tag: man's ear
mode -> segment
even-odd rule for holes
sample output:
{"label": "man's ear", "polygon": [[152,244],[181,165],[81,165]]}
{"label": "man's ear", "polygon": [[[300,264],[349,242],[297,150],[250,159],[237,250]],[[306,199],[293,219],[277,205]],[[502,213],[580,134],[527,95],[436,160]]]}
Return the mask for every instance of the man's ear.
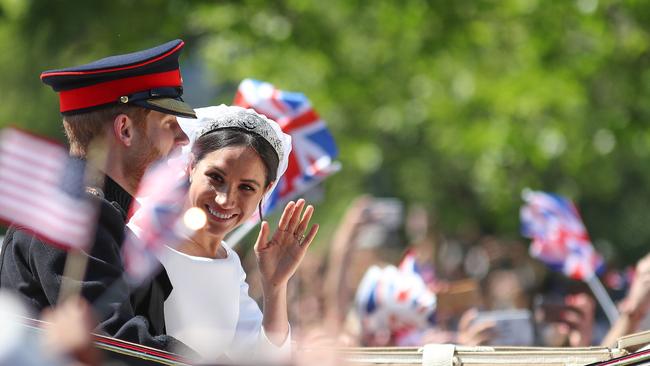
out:
{"label": "man's ear", "polygon": [[128,115],[124,114],[120,114],[116,116],[113,122],[113,134],[116,140],[121,144],[129,148],[132,145],[134,136],[134,126],[133,121]]}

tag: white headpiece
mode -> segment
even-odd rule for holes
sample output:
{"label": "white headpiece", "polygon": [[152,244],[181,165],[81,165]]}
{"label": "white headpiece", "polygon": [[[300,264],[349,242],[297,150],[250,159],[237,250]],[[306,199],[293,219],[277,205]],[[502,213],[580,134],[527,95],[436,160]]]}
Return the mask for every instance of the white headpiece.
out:
{"label": "white headpiece", "polygon": [[275,181],[266,196],[264,201],[267,202],[277,183],[286,170],[288,165],[288,158],[291,151],[291,136],[283,132],[278,124],[265,116],[258,113],[252,109],[247,109],[236,106],[221,105],[194,109],[198,119],[192,119],[177,117],[178,121],[182,129],[188,136],[190,140],[190,144],[182,150],[188,155],[194,143],[200,136],[219,129],[231,127],[240,128],[257,134],[264,138],[273,148],[278,156],[279,162]]}

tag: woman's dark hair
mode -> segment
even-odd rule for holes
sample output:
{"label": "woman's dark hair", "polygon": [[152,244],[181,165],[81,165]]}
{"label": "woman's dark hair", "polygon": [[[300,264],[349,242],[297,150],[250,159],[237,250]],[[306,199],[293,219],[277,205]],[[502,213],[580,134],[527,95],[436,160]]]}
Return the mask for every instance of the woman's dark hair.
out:
{"label": "woman's dark hair", "polygon": [[269,142],[261,136],[245,129],[234,127],[228,127],[215,130],[205,134],[198,138],[194,143],[192,150],[197,163],[205,157],[205,155],[223,148],[234,146],[243,146],[250,147],[258,153],[266,169],[266,176],[265,187],[268,187],[271,182],[276,180],[279,161],[278,155]]}

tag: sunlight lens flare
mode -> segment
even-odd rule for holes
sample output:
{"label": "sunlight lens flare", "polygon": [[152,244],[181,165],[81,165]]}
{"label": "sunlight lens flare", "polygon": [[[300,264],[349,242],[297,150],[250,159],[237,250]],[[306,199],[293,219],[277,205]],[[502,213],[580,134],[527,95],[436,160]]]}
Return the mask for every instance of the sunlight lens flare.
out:
{"label": "sunlight lens flare", "polygon": [[204,227],[207,221],[207,218],[204,212],[200,209],[196,207],[192,207],[186,211],[183,217],[183,221],[186,227],[190,228],[190,229],[195,231],[200,229]]}

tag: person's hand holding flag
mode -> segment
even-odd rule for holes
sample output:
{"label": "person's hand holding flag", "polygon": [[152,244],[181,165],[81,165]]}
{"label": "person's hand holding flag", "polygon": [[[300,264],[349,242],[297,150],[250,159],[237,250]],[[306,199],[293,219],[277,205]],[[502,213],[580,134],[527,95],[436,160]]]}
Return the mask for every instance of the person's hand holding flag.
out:
{"label": "person's hand holding flag", "polygon": [[588,284],[601,305],[611,323],[619,316],[614,304],[596,275],[604,266],[604,261],[601,255],[595,251],[588,234],[576,207],[571,201],[559,195],[525,189],[522,194],[525,203],[520,209],[521,231],[522,235],[533,240],[530,247],[530,255],[539,259],[552,269],[563,273],[572,279],[584,281]]}

